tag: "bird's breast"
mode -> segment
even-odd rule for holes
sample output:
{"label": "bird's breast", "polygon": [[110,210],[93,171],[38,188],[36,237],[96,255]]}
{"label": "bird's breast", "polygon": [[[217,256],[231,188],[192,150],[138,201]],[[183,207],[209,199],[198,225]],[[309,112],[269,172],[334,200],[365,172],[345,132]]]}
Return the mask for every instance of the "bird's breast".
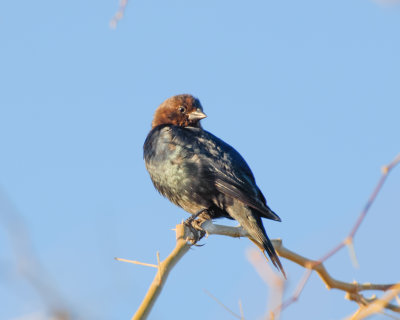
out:
{"label": "bird's breast", "polygon": [[144,147],[144,155],[146,167],[154,185],[159,192],[170,200],[190,213],[194,213],[205,207],[207,203],[205,195],[208,191],[202,176],[202,166],[201,161],[190,143],[183,143],[173,135],[167,128],[163,128],[159,133],[147,138]]}

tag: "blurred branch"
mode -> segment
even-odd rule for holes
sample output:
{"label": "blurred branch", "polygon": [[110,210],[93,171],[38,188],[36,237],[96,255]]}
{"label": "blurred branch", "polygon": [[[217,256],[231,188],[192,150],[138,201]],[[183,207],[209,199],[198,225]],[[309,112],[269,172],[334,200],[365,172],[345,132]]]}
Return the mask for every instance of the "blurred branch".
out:
{"label": "blurred branch", "polygon": [[[212,299],[224,309],[234,317],[238,319],[243,320],[244,318],[243,314],[242,316],[242,312],[241,310],[241,315],[239,315],[234,312],[228,307],[224,304],[217,298],[208,291],[209,290],[204,289],[204,292]],[[239,306],[240,308],[240,303]]]}
{"label": "blurred branch", "polygon": [[123,18],[128,2],[128,0],[120,0],[118,10],[110,21],[110,28],[115,29],[116,29],[118,22]]}
{"label": "blurred branch", "polygon": [[247,253],[247,257],[259,275],[269,288],[270,288],[267,309],[265,314],[264,319],[278,320],[280,317],[280,312],[273,313],[269,310],[274,310],[282,303],[285,287],[286,282],[284,278],[282,278],[281,274],[274,271],[270,264],[265,263],[265,258],[263,254],[258,250],[252,247]]}
{"label": "blurred branch", "polygon": [[49,318],[57,320],[63,320],[70,319],[71,315],[68,309],[65,305],[65,299],[61,297],[60,293],[48,279],[48,275],[45,271],[39,259],[36,255],[26,226],[21,214],[17,210],[4,192],[0,188],[0,220],[8,234],[15,258],[16,269],[20,272],[31,285],[44,302],[51,315]]}

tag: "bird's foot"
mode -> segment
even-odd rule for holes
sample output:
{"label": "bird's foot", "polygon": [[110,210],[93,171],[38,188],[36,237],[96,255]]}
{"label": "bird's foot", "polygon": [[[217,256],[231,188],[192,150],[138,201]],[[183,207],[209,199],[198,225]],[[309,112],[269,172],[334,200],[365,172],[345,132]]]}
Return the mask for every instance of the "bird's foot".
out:
{"label": "bird's foot", "polygon": [[199,246],[203,246],[196,243],[201,240],[206,234],[205,230],[201,227],[201,225],[205,220],[209,220],[205,217],[209,217],[209,215],[207,209],[203,209],[198,212],[194,214],[186,220],[185,219],[184,224],[188,227],[191,232],[193,236],[193,238],[189,239],[189,240],[192,245]]}
{"label": "bird's foot", "polygon": [[191,215],[185,222],[185,223],[188,222],[186,223],[191,223],[197,219],[195,218],[197,218],[202,214],[208,211],[206,210],[208,209],[202,209],[200,210],[196,213]]}
{"label": "bird's foot", "polygon": [[194,221],[185,221],[184,224],[190,231],[190,236],[188,237],[188,241],[193,245],[198,246],[201,246],[196,243],[199,241],[204,237],[206,233],[205,232],[203,229],[199,229],[197,225],[196,220],[192,220]]}

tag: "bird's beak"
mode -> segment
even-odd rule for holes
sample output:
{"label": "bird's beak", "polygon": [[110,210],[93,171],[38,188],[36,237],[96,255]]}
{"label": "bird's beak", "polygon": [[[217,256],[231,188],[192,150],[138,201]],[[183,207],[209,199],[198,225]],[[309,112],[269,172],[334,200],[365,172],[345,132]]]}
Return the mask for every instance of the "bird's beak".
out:
{"label": "bird's beak", "polygon": [[203,113],[199,108],[189,114],[188,119],[192,121],[198,121],[207,117],[208,116],[204,113]]}

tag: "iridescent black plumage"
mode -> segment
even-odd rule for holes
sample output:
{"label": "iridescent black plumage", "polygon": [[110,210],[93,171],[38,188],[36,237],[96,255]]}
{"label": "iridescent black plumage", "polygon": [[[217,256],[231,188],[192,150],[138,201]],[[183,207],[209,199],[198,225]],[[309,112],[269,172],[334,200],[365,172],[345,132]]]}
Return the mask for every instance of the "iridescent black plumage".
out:
{"label": "iridescent black plumage", "polygon": [[[274,265],[284,273],[281,263],[265,231],[261,218],[265,218],[280,221],[279,217],[267,206],[265,198],[257,186],[253,175],[248,165],[242,157],[234,148],[210,133],[202,129],[199,123],[199,119],[190,123],[184,121],[185,116],[190,120],[190,113],[197,113],[198,118],[204,118],[201,105],[198,100],[189,95],[180,95],[168,99],[157,109],[153,122],[153,127],[148,135],[144,144],[144,156],[146,167],[157,190],[171,201],[193,215],[203,209],[207,209],[212,218],[226,217],[237,220],[244,229],[249,233],[253,240],[260,248],[268,253]],[[185,114],[175,111],[184,106]]]}

